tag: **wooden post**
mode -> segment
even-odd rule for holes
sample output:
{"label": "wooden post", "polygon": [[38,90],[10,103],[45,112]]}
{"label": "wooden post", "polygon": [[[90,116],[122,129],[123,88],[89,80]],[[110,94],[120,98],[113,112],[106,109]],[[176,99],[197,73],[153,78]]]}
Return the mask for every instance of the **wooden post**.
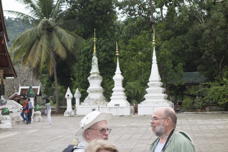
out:
{"label": "wooden post", "polygon": [[4,96],[5,91],[4,93],[4,84],[3,79],[4,77],[3,76],[4,70],[0,70],[0,98],[3,94]]}

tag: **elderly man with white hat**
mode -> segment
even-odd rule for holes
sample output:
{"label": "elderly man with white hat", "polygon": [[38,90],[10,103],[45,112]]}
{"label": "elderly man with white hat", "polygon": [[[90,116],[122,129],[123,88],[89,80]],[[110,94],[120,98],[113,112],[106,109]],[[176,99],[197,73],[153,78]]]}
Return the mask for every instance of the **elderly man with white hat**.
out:
{"label": "elderly man with white hat", "polygon": [[103,113],[99,111],[92,111],[82,118],[80,122],[80,128],[77,134],[79,142],[75,145],[70,145],[62,152],[84,152],[86,147],[89,142],[95,139],[100,139],[107,140],[111,130],[112,129],[108,128],[108,121],[111,117],[111,114],[107,113]]}

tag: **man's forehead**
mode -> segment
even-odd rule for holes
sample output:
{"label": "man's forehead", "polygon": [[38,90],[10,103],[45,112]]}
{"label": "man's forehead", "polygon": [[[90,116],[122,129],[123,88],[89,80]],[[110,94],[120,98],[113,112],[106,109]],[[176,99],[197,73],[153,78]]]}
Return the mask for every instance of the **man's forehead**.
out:
{"label": "man's forehead", "polygon": [[152,113],[152,117],[158,117],[163,115],[163,112],[160,108],[159,110],[155,110],[153,114]]}

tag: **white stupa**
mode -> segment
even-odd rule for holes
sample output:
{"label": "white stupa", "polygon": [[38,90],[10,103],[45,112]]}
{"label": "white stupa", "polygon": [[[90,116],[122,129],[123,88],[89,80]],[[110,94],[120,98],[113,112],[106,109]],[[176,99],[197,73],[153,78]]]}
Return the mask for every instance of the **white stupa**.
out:
{"label": "white stupa", "polygon": [[118,45],[116,42],[116,48],[117,64],[115,74],[113,78],[114,82],[114,88],[112,89],[113,93],[112,92],[111,100],[108,104],[107,106],[111,109],[108,110],[114,115],[130,115],[130,105],[125,94],[124,90],[125,90],[122,85],[123,77],[121,73],[120,67],[119,64],[119,56]]}
{"label": "white stupa", "polygon": [[65,98],[67,103],[67,107],[64,113],[64,116],[73,116],[74,114],[74,112],[72,108],[72,101],[73,95],[69,87],[68,88],[66,94],[65,93]]}
{"label": "white stupa", "polygon": [[94,32],[94,47],[92,61],[92,67],[90,72],[90,76],[88,78],[89,84],[89,88],[87,90],[88,95],[85,99],[83,104],[81,105],[106,105],[107,103],[105,98],[103,94],[103,88],[101,87],[102,77],[100,75],[98,65],[98,60],[96,56],[96,40],[95,29]]}
{"label": "white stupa", "polygon": [[167,100],[167,96],[164,92],[165,90],[166,89],[162,88],[162,84],[160,76],[158,69],[157,61],[156,57],[155,44],[155,31],[154,29],[153,36],[153,43],[152,41],[153,47],[153,52],[152,63],[151,72],[148,84],[148,88],[146,90],[146,95],[144,96],[145,100],[138,105],[138,114],[141,115],[151,115],[153,112],[155,108],[162,107],[173,107],[173,103]]}

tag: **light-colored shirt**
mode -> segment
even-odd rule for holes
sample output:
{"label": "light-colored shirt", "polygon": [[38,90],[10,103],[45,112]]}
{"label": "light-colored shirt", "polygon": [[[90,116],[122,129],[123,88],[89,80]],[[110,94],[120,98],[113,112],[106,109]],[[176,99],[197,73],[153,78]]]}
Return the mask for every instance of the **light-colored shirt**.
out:
{"label": "light-colored shirt", "polygon": [[51,110],[51,104],[50,103],[46,103],[46,108],[47,110]]}
{"label": "light-colored shirt", "polygon": [[161,152],[162,148],[164,147],[164,143],[158,143],[155,149],[155,152]]}
{"label": "light-colored shirt", "polygon": [[73,151],[74,152],[85,152],[85,149],[88,144],[85,140],[81,140],[83,141],[80,141],[77,147],[78,148]]}

